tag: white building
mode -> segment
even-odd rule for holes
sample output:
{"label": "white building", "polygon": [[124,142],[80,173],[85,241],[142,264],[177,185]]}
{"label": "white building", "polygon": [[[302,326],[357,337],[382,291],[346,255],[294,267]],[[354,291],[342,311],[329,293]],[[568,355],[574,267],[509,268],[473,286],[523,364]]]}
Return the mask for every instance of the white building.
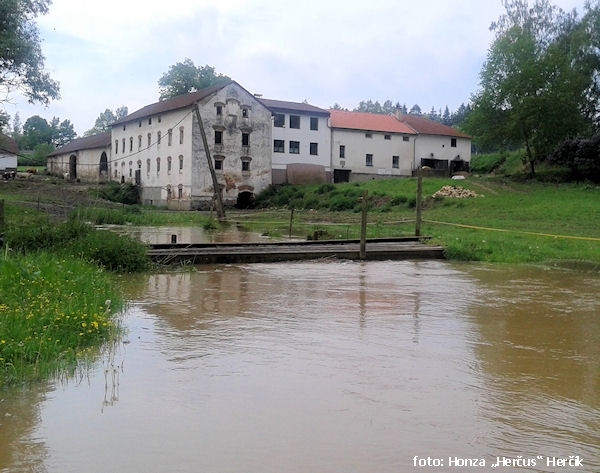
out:
{"label": "white building", "polygon": [[329,111],[304,103],[265,99],[261,98],[261,102],[270,109],[273,115],[272,167],[273,171],[273,184],[293,184],[331,182],[331,133],[329,125]]}
{"label": "white building", "polygon": [[255,195],[271,184],[271,112],[251,94],[232,80],[227,83],[151,104],[114,123],[110,133],[75,140],[51,154],[48,160],[48,168],[51,172],[69,173],[70,177],[96,183],[105,174],[113,181],[134,183],[140,186],[143,204],[164,205],[174,209],[208,208],[214,195],[213,184],[193,104],[198,104],[211,156],[223,199],[226,204],[244,207],[251,204]]}
{"label": "white building", "polygon": [[[17,161],[18,147],[15,141],[11,138],[5,135],[0,133],[0,171],[16,172],[17,168]],[[14,176],[14,172],[12,175]]]}
{"label": "white building", "polygon": [[353,182],[387,178],[394,176],[411,176],[414,164],[414,152],[416,132],[409,127],[392,116],[387,115],[331,110],[331,151],[334,182]]}
{"label": "white building", "polygon": [[111,154],[110,143],[111,136],[110,131],[92,136],[75,139],[66,145],[54,151],[47,156],[47,171],[53,174],[66,176],[70,179],[96,183],[108,180],[109,163]]}
{"label": "white building", "polygon": [[415,141],[414,162],[414,168],[429,166],[435,173],[445,177],[461,171],[469,171],[471,156],[471,137],[452,128],[421,116],[411,115],[398,115],[397,118],[418,133]]}

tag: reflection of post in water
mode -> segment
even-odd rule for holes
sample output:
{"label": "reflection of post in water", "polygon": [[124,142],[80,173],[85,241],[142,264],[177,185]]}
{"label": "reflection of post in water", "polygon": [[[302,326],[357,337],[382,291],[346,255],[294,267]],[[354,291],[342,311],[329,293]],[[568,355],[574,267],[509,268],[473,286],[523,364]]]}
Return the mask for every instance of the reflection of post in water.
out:
{"label": "reflection of post in water", "polygon": [[366,323],[366,308],[367,304],[366,302],[367,298],[366,281],[366,264],[362,262],[360,266],[359,279],[359,303],[360,317],[359,321],[361,328],[364,328]]}
{"label": "reflection of post in water", "polygon": [[115,361],[115,357],[118,347],[118,341],[111,344],[108,350],[108,354],[104,368],[104,376],[105,382],[104,397],[101,412],[104,413],[104,407],[113,406],[118,402],[119,398],[120,372],[123,371],[123,359],[118,365]]}
{"label": "reflection of post in water", "polygon": [[420,329],[420,322],[419,318],[420,308],[420,304],[421,294],[418,289],[414,296],[413,319],[413,343],[417,344],[419,343]]}

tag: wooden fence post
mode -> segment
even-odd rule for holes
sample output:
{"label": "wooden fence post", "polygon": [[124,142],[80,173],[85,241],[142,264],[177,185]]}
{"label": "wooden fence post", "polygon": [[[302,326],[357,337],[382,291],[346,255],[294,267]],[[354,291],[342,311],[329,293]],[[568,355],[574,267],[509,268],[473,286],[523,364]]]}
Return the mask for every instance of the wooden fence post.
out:
{"label": "wooden fence post", "polygon": [[5,206],[5,201],[2,199],[0,199],[0,235],[3,233],[5,225],[5,210],[4,212]]}
{"label": "wooden fence post", "polygon": [[292,235],[293,223],[294,213],[294,209],[292,206],[290,215],[289,232],[289,237],[291,240]]}
{"label": "wooden fence post", "polygon": [[366,243],[367,221],[367,214],[368,192],[366,189],[363,193],[362,200],[361,226],[360,249],[360,259],[366,259]]}
{"label": "wooden fence post", "polygon": [[416,238],[417,237],[421,236],[422,210],[422,169],[420,168],[418,169],[417,180],[416,207],[415,233]]}

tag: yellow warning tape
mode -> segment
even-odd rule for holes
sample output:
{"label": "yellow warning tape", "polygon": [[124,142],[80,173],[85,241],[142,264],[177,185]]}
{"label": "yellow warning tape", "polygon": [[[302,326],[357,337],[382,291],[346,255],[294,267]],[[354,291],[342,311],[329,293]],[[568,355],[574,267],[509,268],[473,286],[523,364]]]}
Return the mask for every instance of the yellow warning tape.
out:
{"label": "yellow warning tape", "polygon": [[514,230],[501,229],[486,227],[482,227],[470,225],[460,224],[430,220],[423,219],[424,222],[453,226],[464,228],[468,228],[475,229],[492,231],[517,233],[538,236],[544,236],[548,237],[570,239],[592,241],[600,241],[600,238],[585,237],[562,235],[558,235],[542,233]]}

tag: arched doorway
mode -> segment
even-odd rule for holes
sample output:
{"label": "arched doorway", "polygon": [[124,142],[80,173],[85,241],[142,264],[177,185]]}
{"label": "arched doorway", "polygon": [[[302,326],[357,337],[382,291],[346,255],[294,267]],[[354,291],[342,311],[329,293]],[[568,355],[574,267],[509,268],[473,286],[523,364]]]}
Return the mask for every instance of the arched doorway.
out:
{"label": "arched doorway", "polygon": [[76,155],[71,155],[69,159],[69,176],[71,180],[73,180],[77,179],[77,159]]}
{"label": "arched doorway", "polygon": [[237,200],[235,206],[238,209],[250,209],[256,206],[254,193],[249,191],[238,192]]}
{"label": "arched doorway", "polygon": [[101,177],[109,175],[108,174],[108,162],[106,152],[102,152],[100,159],[99,173]]}

